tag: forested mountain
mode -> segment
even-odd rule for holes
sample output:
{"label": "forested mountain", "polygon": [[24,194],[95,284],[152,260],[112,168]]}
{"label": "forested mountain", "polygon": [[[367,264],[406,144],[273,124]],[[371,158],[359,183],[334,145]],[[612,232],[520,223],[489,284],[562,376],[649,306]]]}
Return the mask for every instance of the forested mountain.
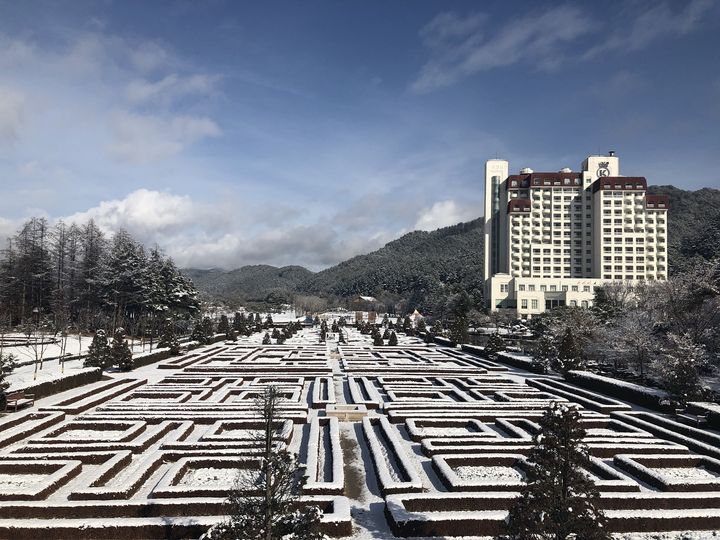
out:
{"label": "forested mountain", "polygon": [[668,236],[668,251],[671,274],[685,266],[695,256],[701,256],[707,259],[720,255],[720,190],[708,188],[692,191],[683,190],[669,185],[663,186],[648,186],[648,193],[669,196],[670,202]]}
{"label": "forested mountain", "polygon": [[[465,289],[475,304],[479,303],[481,287],[483,239],[481,218],[431,232],[416,231],[407,234],[372,253],[357,256],[317,273],[298,267],[249,266],[228,272],[220,270],[186,270],[187,275],[195,281],[201,291],[236,301],[246,299],[255,301],[270,298],[290,297],[294,294],[311,295],[337,300],[359,294],[372,295],[392,306],[413,308],[441,312],[453,294]],[[720,190],[707,188],[695,191],[688,191],[669,186],[650,186],[649,193],[669,195],[670,199],[668,238],[671,272],[682,267],[695,256],[710,257],[720,255]]]}
{"label": "forested mountain", "polygon": [[436,230],[432,232],[418,231],[407,234],[372,253],[355,257],[315,274],[300,286],[300,292],[345,297],[361,294],[369,294],[388,304],[406,300],[411,307],[434,311],[440,309],[450,295],[465,290],[479,302],[482,288],[482,219],[472,221]]}
{"label": "forested mountain", "polygon": [[228,271],[213,269],[208,270],[192,269],[183,270],[184,274],[191,279],[201,291],[211,297],[224,299],[232,303],[255,302],[282,303],[290,301],[302,282],[312,276],[312,272],[300,266],[287,266],[280,268],[267,265],[251,265]]}

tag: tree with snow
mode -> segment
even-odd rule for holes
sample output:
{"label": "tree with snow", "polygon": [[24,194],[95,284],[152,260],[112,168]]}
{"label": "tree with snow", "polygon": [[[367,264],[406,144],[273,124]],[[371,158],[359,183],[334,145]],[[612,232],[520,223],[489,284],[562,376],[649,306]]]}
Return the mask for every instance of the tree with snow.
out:
{"label": "tree with snow", "polygon": [[175,328],[171,319],[166,320],[163,328],[163,332],[158,343],[158,347],[164,347],[169,349],[170,354],[177,355],[180,351],[180,343],[175,332]]}
{"label": "tree with snow", "polygon": [[397,346],[398,344],[398,339],[396,334],[395,331],[391,331],[388,342],[389,347],[390,346]]}
{"label": "tree with snow", "polygon": [[95,334],[91,343],[84,361],[84,367],[97,367],[104,368],[111,365],[110,356],[110,350],[105,330],[98,329]]}
{"label": "tree with snow", "polygon": [[376,346],[383,346],[384,342],[382,336],[378,333],[373,334],[373,345]]}
{"label": "tree with snow", "polygon": [[214,326],[212,320],[208,317],[203,317],[201,323],[204,335],[206,336],[206,343],[210,343],[215,333],[214,330]]}
{"label": "tree with snow", "polygon": [[689,401],[701,398],[704,392],[699,375],[699,368],[705,363],[706,354],[703,346],[697,344],[687,335],[681,335],[669,334],[670,345],[656,362],[656,369],[663,386],[668,392],[674,401],[683,406]]}
{"label": "tree with snow", "polygon": [[125,332],[122,327],[118,327],[115,332],[110,348],[110,357],[111,363],[123,371],[130,371],[133,367],[133,362],[132,353],[128,344],[125,338]]}
{"label": "tree with snow", "polygon": [[6,379],[12,372],[16,365],[16,359],[14,355],[0,352],[0,410],[4,410],[6,403],[5,391],[10,387],[10,382]]}
{"label": "tree with snow", "polygon": [[272,343],[271,340],[270,334],[266,332],[264,336],[262,341],[262,345],[269,345]]}
{"label": "tree with snow", "polygon": [[226,333],[226,341],[235,342],[237,342],[237,331],[232,327],[230,327]]}
{"label": "tree with snow", "polygon": [[506,524],[507,538],[514,540],[529,540],[542,539],[565,540],[571,538],[586,540],[608,540],[612,537],[606,530],[606,518],[599,508],[599,494],[593,482],[582,470],[589,468],[590,460],[587,447],[583,442],[585,431],[580,422],[580,414],[576,406],[558,402],[553,402],[540,420],[540,430],[533,437],[534,446],[528,455],[526,473],[527,481],[509,514]]}
{"label": "tree with snow", "polygon": [[534,366],[543,373],[546,373],[551,366],[555,364],[558,353],[554,340],[549,334],[544,334],[539,339],[532,358],[532,365]]}
{"label": "tree with snow", "polygon": [[201,345],[209,344],[209,337],[206,331],[206,326],[202,324],[202,321],[196,321],[193,327],[191,335],[191,339]]}
{"label": "tree with snow", "polygon": [[505,349],[505,344],[502,338],[499,333],[495,332],[490,337],[484,347],[484,351],[488,358],[493,359],[495,358],[497,354]]}
{"label": "tree with snow", "polygon": [[567,327],[564,334],[560,340],[557,347],[558,351],[555,368],[561,373],[565,374],[569,371],[579,369],[583,366],[582,351],[575,338],[571,328]]}
{"label": "tree with snow", "polygon": [[417,331],[421,333],[425,333],[427,331],[427,327],[423,316],[418,320],[417,327]]}
{"label": "tree with snow", "polygon": [[281,425],[279,410],[283,400],[280,392],[275,386],[267,386],[261,396],[255,401],[254,410],[262,426],[255,442],[259,449],[259,467],[242,470],[226,502],[228,518],[208,532],[211,540],[322,540],[326,536],[319,532],[321,512],[316,506],[301,506],[299,498],[305,482],[304,471],[295,454],[290,453],[276,438],[277,429]]}
{"label": "tree with snow", "polygon": [[659,349],[659,339],[656,333],[656,324],[649,312],[639,309],[628,309],[608,328],[606,340],[608,345],[604,351],[615,361],[615,365],[623,365],[630,363],[635,365],[641,378],[646,376],[646,366],[650,358],[655,356]]}
{"label": "tree with snow", "polygon": [[468,333],[468,323],[467,318],[458,316],[454,320],[452,324],[451,338],[454,342],[460,344],[465,343],[469,340]]}
{"label": "tree with snow", "polygon": [[228,331],[230,327],[229,319],[228,319],[227,315],[223,314],[221,316],[217,326],[217,331],[218,333],[227,334]]}

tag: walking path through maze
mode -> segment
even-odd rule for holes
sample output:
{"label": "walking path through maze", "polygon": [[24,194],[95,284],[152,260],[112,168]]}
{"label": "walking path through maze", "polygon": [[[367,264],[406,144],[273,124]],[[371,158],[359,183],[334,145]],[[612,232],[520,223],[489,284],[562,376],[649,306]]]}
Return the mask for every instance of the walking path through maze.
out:
{"label": "walking path through maze", "polygon": [[390,538],[397,536],[491,536],[496,534],[524,477],[525,462],[539,418],[551,400],[570,400],[580,405],[593,465],[586,473],[597,483],[612,532],[720,530],[720,433],[696,429],[556,379],[523,373],[454,349],[429,345],[401,335],[398,347],[373,347],[368,338],[350,329],[348,344],[319,344],[317,331],[306,329],[283,345],[264,346],[251,342],[214,345],[124,374],[111,374],[103,381],[38,401],[34,408],[0,419],[0,539],[39,538],[196,538],[222,517],[224,499],[240,468],[257,467],[252,433],[258,426],[252,412],[253,400],[269,383],[281,387],[283,395],[281,438],[307,464],[306,500],[322,507],[324,530],[333,537]]}

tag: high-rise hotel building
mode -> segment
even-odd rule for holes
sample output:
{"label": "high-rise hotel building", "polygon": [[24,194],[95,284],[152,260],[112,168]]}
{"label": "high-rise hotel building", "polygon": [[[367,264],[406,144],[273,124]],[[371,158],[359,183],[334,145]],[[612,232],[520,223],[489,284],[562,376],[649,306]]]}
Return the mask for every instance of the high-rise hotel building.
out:
{"label": "high-rise hotel building", "polygon": [[498,159],[487,160],[485,168],[484,275],[486,304],[489,309],[508,308],[517,310],[519,316],[529,318],[553,307],[566,305],[588,307],[593,304],[595,287],[609,281],[636,281],[667,279],[667,223],[668,197],[648,195],[645,177],[620,176],[619,159],[613,151],[603,156],[589,156],[582,164],[580,173],[565,168],[557,172],[536,172],[526,167],[515,175],[509,175],[509,161]]}

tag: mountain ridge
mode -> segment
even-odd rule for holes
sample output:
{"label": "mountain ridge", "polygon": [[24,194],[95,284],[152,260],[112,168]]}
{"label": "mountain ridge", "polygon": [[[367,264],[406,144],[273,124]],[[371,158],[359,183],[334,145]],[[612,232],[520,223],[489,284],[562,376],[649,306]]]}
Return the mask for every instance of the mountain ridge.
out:
{"label": "mountain ridge", "polygon": [[[360,294],[374,295],[391,308],[402,302],[429,311],[440,310],[449,297],[464,290],[476,299],[482,287],[482,216],[473,220],[430,231],[413,231],[405,234],[373,252],[357,255],[328,268],[315,272],[298,265],[278,267],[270,265],[249,265],[228,271],[220,269],[188,269],[184,271],[205,295],[235,303],[254,302],[277,303],[290,302],[295,295],[313,295],[334,301]],[[647,193],[669,195],[668,241],[672,273],[694,255],[686,250],[703,231],[703,226],[720,217],[720,190],[711,188],[689,191],[669,185],[649,186]]]}

